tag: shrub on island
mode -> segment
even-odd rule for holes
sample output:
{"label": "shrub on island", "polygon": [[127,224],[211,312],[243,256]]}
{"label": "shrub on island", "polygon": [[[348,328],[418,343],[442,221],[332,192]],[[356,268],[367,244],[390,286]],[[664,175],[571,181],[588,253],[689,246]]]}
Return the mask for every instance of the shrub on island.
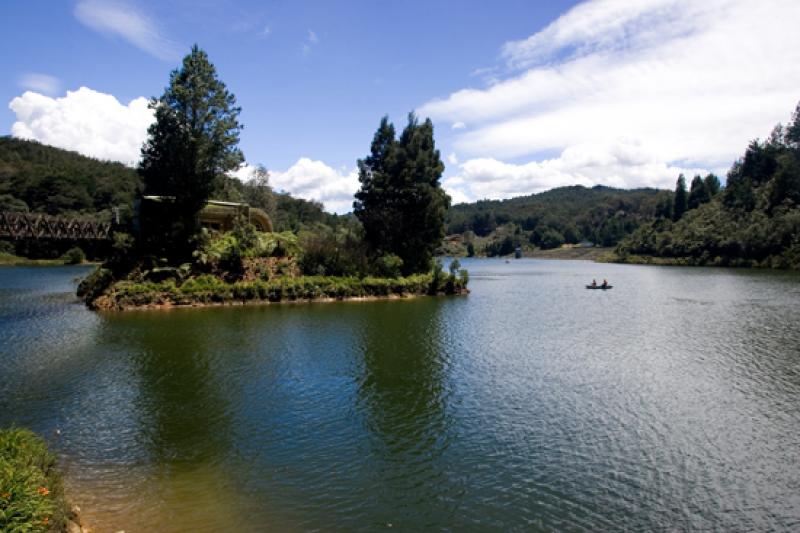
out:
{"label": "shrub on island", "polygon": [[158,282],[120,281],[112,285],[102,297],[88,302],[96,308],[117,309],[165,305],[200,305],[254,302],[284,302],[309,300],[338,300],[377,297],[403,297],[419,295],[460,294],[466,292],[467,275],[461,275],[428,273],[395,278],[314,276],[284,277],[264,280],[227,282],[215,276],[206,274],[190,278],[179,284],[173,279]]}

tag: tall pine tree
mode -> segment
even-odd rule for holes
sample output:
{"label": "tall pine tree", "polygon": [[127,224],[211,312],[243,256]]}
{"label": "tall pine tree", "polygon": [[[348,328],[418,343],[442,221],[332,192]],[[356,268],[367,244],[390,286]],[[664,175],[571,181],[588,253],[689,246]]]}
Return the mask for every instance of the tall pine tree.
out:
{"label": "tall pine tree", "polygon": [[358,162],[361,186],[354,203],[354,212],[364,227],[365,237],[375,255],[392,254],[399,256],[403,260],[402,270],[405,275],[430,269],[433,252],[444,236],[444,216],[451,200],[441,187],[440,180],[444,167],[433,137],[433,125],[429,118],[421,124],[412,112],[407,125],[397,140],[394,127],[384,116],[373,139],[370,155]]}
{"label": "tall pine tree", "polygon": [[152,98],[149,106],[155,110],[155,121],[148,130],[148,140],[143,147],[139,171],[144,183],[144,194],[168,197],[169,209],[161,210],[162,215],[158,221],[151,220],[145,236],[156,251],[175,257],[182,257],[191,252],[191,240],[199,228],[197,214],[204,206],[222,175],[237,168],[245,159],[237,146],[242,125],[237,121],[241,108],[237,107],[235,97],[217,77],[216,69],[210,62],[206,53],[195,45],[182,62],[182,67],[171,72],[170,83],[160,98]]}
{"label": "tall pine tree", "polygon": [[700,205],[709,201],[711,197],[706,187],[705,181],[703,179],[700,175],[696,175],[693,179],[690,186],[690,190],[688,198],[688,209],[695,209]]}
{"label": "tall pine tree", "polygon": [[673,220],[676,221],[680,219],[686,211],[688,207],[688,196],[684,174],[680,174],[676,184],[673,207]]}
{"label": "tall pine tree", "polygon": [[704,179],[705,188],[708,193],[710,198],[712,198],[719,192],[721,187],[719,178],[715,175],[713,173],[709,173]]}

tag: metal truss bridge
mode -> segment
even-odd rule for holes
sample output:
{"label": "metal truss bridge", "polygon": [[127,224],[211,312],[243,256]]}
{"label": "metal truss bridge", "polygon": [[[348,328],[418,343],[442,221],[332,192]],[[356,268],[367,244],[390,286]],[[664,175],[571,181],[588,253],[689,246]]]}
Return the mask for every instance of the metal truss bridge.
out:
{"label": "metal truss bridge", "polygon": [[16,240],[29,239],[98,240],[107,240],[111,238],[111,230],[112,224],[77,218],[54,216],[32,213],[0,212],[0,239],[12,239]]}

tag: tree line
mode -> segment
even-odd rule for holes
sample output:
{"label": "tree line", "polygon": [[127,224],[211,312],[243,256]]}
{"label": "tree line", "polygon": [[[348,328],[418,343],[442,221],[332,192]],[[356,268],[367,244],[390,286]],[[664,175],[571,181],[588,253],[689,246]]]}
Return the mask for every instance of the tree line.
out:
{"label": "tree line", "polygon": [[684,176],[679,177],[671,205],[671,211],[663,210],[649,223],[643,225],[620,243],[617,252],[623,259],[634,260],[630,256],[654,256],[688,264],[763,266],[799,269],[800,265],[800,103],[787,126],[778,124],[767,139],[751,141],[742,157],[733,164],[727,175],[725,189],[720,189],[716,176],[695,177],[687,193]]}

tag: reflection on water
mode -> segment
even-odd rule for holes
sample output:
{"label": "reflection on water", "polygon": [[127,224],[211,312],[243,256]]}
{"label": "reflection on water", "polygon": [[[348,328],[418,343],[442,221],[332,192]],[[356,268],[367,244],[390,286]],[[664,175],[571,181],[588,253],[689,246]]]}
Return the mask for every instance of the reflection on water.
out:
{"label": "reflection on water", "polygon": [[[87,269],[0,268],[0,425],[24,424],[46,435],[63,460],[71,493],[97,531],[251,531],[415,529],[659,529],[786,530],[800,527],[800,499],[794,465],[800,461],[800,279],[793,274],[715,269],[656,268],[571,262],[481,260],[469,262],[473,292],[469,297],[94,314],[73,299],[74,279]],[[582,291],[585,281],[606,276],[615,286],[613,291]]]}

